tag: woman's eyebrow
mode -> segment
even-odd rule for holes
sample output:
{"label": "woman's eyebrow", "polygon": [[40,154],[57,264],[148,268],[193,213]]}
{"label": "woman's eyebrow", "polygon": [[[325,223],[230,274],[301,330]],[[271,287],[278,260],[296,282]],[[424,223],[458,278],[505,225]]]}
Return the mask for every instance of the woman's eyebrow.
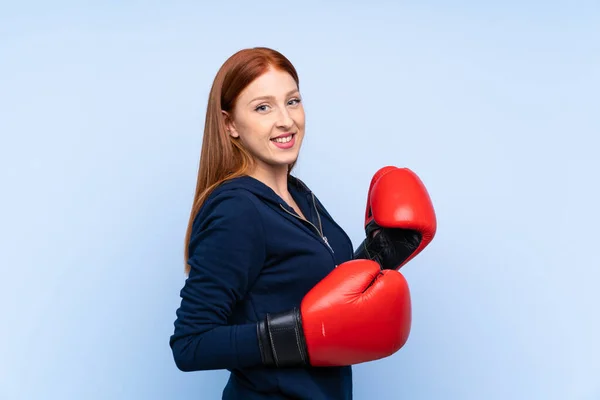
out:
{"label": "woman's eyebrow", "polygon": [[[266,95],[264,96],[260,96],[253,99],[247,104],[249,104],[257,100],[263,100],[270,99],[274,99],[274,96],[270,95]],[[297,92],[299,92],[299,90],[297,89],[293,89],[286,94],[286,96],[288,96]]]}

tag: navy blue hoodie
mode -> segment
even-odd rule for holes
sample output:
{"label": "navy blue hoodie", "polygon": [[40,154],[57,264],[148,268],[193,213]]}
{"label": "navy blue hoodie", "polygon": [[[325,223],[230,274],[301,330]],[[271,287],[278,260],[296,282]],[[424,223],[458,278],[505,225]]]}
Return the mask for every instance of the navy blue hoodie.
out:
{"label": "navy blue hoodie", "polygon": [[257,334],[256,323],[268,314],[298,308],[305,294],[338,265],[353,258],[353,247],[350,239],[306,185],[291,175],[288,179],[288,189],[308,221],[302,220],[288,204],[270,188],[258,180],[246,175],[223,183],[210,194],[193,222],[189,248],[191,270],[180,293],[181,301],[170,342],[176,366],[183,371],[227,369],[232,373],[223,392],[223,399],[352,399],[352,371],[350,366],[342,367],[269,368],[262,366]]}

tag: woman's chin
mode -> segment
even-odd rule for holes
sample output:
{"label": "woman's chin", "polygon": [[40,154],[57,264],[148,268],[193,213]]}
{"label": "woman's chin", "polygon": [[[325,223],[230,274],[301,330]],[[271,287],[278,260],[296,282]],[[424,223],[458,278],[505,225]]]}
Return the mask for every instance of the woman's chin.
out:
{"label": "woman's chin", "polygon": [[280,166],[288,165],[295,162],[298,158],[298,152],[294,151],[295,152],[289,152],[288,154],[284,154],[276,155],[272,156],[269,163],[273,165],[282,165]]}

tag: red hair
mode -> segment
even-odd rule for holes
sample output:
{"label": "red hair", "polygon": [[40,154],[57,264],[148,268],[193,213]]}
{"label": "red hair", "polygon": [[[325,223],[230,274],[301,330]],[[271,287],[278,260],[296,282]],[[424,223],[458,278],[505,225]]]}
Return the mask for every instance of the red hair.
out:
{"label": "red hair", "polygon": [[[271,68],[277,69],[289,73],[299,87],[299,78],[296,70],[290,61],[280,53],[275,50],[263,47],[256,47],[238,51],[225,61],[217,73],[213,82],[208,101],[197,180],[196,188],[184,243],[185,274],[189,273],[190,268],[188,264],[189,254],[188,247],[191,236],[193,222],[203,203],[212,190],[226,180],[244,175],[250,171],[254,164],[254,160],[248,151],[242,146],[240,141],[235,140],[227,133],[222,111],[231,113],[240,94],[248,85]],[[289,172],[293,168],[294,163],[289,166]]]}

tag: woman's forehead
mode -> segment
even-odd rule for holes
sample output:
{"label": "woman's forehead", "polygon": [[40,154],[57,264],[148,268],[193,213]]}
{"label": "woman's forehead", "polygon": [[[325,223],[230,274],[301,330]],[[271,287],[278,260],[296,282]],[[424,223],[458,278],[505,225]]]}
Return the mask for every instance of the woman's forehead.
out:
{"label": "woman's forehead", "polygon": [[291,75],[287,72],[274,69],[269,69],[268,71],[257,78],[244,89],[240,95],[240,99],[250,102],[258,98],[273,98],[286,97],[297,92],[298,89],[295,81]]}

